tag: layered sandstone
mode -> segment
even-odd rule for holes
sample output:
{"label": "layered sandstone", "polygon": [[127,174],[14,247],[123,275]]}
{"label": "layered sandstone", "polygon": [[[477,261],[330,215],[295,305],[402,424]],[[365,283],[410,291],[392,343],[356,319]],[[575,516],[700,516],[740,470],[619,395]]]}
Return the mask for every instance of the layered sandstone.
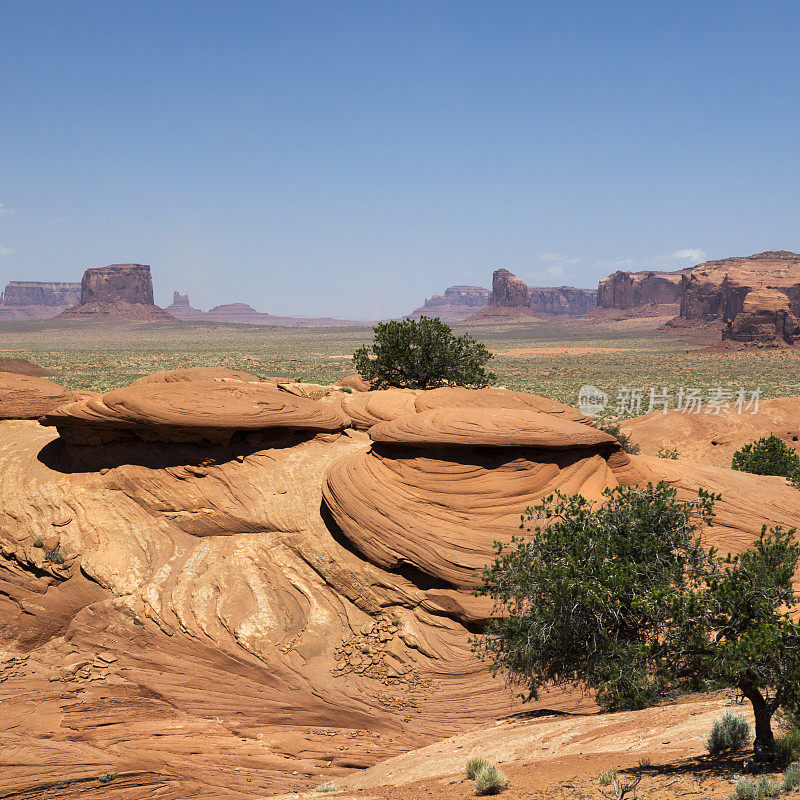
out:
{"label": "layered sandstone", "polygon": [[473,319],[490,318],[508,318],[532,316],[540,314],[569,315],[581,315],[594,308],[597,303],[597,293],[593,290],[580,289],[566,286],[558,287],[530,287],[518,277],[506,269],[498,269],[493,274],[493,286],[489,304],[474,315]]}
{"label": "layered sandstone", "polygon": [[78,302],[80,295],[80,284],[64,282],[10,281],[0,295],[0,320],[44,319],[56,316],[62,311]]}
{"label": "layered sandstone", "polygon": [[634,272],[618,271],[598,283],[597,304],[600,308],[611,308],[624,310],[648,306],[679,303],[681,299],[682,279],[690,270],[685,269],[670,272],[646,271]]}
{"label": "layered sandstone", "polygon": [[435,295],[427,299],[422,307],[417,308],[409,314],[408,318],[419,318],[420,316],[437,317],[446,322],[455,322],[464,320],[469,316],[488,304],[491,292],[487,288],[472,286],[453,286],[446,289],[443,295]]}
{"label": "layered sandstone", "polygon": [[683,277],[680,316],[689,320],[716,320],[732,322],[743,309],[745,299],[751,291],[763,289],[776,289],[788,297],[792,313],[800,317],[800,254],[784,251],[768,251],[745,257],[738,257],[706,262],[698,265]]}
{"label": "layered sandstone", "polygon": [[86,269],[82,280],[80,302],[60,315],[63,318],[121,318],[137,320],[168,320],[173,318],[170,314],[154,304],[152,279],[149,266],[141,264],[116,264],[103,267]]}
{"label": "layered sandstone", "polygon": [[[54,789],[62,799],[112,792],[130,800],[146,797],[242,800],[308,789],[399,753],[525,709],[471,652],[470,637],[492,612],[491,605],[471,595],[478,571],[494,556],[493,541],[518,535],[521,510],[557,489],[601,502],[606,486],[669,479],[683,497],[695,496],[698,485],[724,494],[706,539],[724,549],[739,551],[757,536],[762,523],[790,525],[800,517],[800,495],[783,481],[711,467],[627,456],[573,410],[523,393],[483,390],[348,394],[335,387],[267,383],[244,373],[184,370],[147,378],[87,403],[50,412],[56,426],[16,420],[0,423],[0,665],[4,699],[0,733],[14,763],[0,773],[0,794],[34,798]],[[348,425],[344,404],[358,396],[361,410],[396,420],[394,441],[377,441]],[[540,707],[558,710],[590,709],[590,699],[555,691],[542,697]],[[68,427],[87,431],[124,425],[124,435],[71,442]],[[230,437],[177,441],[175,432],[210,427],[230,430]],[[519,415],[538,413],[534,444]],[[106,772],[117,774],[110,787],[97,781]]]}
{"label": "layered sandstone", "polygon": [[62,405],[76,399],[77,394],[45,378],[14,372],[0,372],[0,420],[19,419],[36,419]]}
{"label": "layered sandstone", "polygon": [[742,310],[727,326],[723,334],[723,339],[763,346],[780,346],[793,344],[800,335],[800,324],[797,317],[792,313],[788,296],[775,289],[760,289],[749,292],[744,299]]}

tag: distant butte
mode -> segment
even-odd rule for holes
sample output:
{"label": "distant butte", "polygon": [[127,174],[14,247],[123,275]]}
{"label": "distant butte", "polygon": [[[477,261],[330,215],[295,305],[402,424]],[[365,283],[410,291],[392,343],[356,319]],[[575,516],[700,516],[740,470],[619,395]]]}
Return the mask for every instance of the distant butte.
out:
{"label": "distant butte", "polygon": [[59,318],[94,318],[127,319],[139,321],[164,320],[173,319],[172,315],[154,304],[152,279],[149,266],[141,264],[116,264],[103,267],[86,269],[82,280],[80,300],[78,304],[60,313]]}

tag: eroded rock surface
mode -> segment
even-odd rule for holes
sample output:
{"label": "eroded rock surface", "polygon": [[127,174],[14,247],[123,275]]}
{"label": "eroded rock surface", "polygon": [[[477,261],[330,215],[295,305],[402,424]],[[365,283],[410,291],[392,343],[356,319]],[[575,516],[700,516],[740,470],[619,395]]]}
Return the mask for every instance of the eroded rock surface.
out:
{"label": "eroded rock surface", "polygon": [[[471,593],[477,571],[492,557],[492,542],[518,533],[521,510],[557,488],[599,500],[605,487],[666,477],[688,497],[701,485],[725,495],[709,539],[733,550],[752,542],[762,522],[788,524],[800,518],[800,494],[778,481],[711,467],[627,456],[576,412],[549,400],[502,390],[447,390],[344,393],[337,387],[268,382],[230,370],[180,370],[139,380],[130,387],[53,410],[44,421],[0,421],[0,679],[3,695],[1,794],[25,798],[106,796],[97,776],[114,771],[114,796],[242,800],[310,787],[521,708],[470,652],[469,638],[492,611]],[[576,694],[550,693],[541,704],[556,709],[589,708]],[[372,424],[406,432],[381,443],[354,427]],[[530,414],[539,426],[536,441],[525,439]],[[183,433],[209,430],[226,434],[183,439]]]}
{"label": "eroded rock surface", "polygon": [[763,346],[780,346],[793,344],[800,335],[800,323],[791,310],[788,295],[775,289],[760,289],[749,292],[744,299],[742,310],[726,328],[722,336],[733,341]]}
{"label": "eroded rock surface", "polygon": [[670,272],[662,272],[649,270],[637,272],[618,271],[598,283],[597,306],[604,308],[612,308],[624,310],[648,306],[680,303],[683,277],[689,270],[678,270]]}

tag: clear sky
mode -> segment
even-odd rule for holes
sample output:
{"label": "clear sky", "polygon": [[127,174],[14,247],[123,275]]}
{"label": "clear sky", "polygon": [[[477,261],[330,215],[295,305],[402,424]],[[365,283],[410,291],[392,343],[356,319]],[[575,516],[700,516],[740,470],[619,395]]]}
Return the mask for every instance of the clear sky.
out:
{"label": "clear sky", "polygon": [[371,318],[404,314],[452,284],[490,285],[492,269],[504,266],[532,284],[591,286],[616,268],[679,267],[701,260],[775,249],[800,249],[800,3],[732,0],[487,2],[415,0],[272,2],[145,0],[0,0],[0,284],[12,279],[79,280],[85,267],[137,261],[152,265],[157,303],[169,304],[173,288],[188,293],[196,308],[240,300],[268,313]]}

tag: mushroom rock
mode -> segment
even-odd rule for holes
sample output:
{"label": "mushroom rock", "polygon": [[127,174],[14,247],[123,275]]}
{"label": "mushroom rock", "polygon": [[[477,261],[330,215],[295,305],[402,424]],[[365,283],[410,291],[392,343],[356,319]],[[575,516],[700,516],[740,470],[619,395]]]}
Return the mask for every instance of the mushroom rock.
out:
{"label": "mushroom rock", "polygon": [[413,412],[415,408],[414,402],[419,390],[396,389],[377,390],[350,394],[342,393],[339,399],[343,412],[350,418],[352,426],[359,430],[366,430],[377,423],[395,419],[400,416]]}
{"label": "mushroom rock", "polygon": [[722,337],[736,341],[761,346],[780,346],[793,344],[800,335],[800,324],[796,316],[791,312],[789,297],[781,291],[767,288],[751,291],[745,297],[741,311],[728,326]]}
{"label": "mushroom rock", "polygon": [[0,372],[0,420],[17,419],[36,419],[62,405],[76,399],[77,395],[61,386],[41,377],[9,372]]}
{"label": "mushroom rock", "polygon": [[393,571],[411,565],[447,588],[472,589],[479,583],[477,572],[491,560],[496,540],[508,540],[518,531],[521,511],[557,489],[567,493],[579,492],[597,501],[606,487],[618,484],[608,459],[618,454],[621,466],[629,461],[613,437],[588,425],[529,409],[444,406],[406,415],[370,428],[368,433],[375,443],[369,452],[357,452],[330,465],[323,491],[326,506],[344,535],[372,562]]}
{"label": "mushroom rock", "polygon": [[220,367],[191,367],[182,369],[154,373],[135,380],[131,383],[132,386],[145,384],[183,382],[203,380],[218,381],[232,381],[250,383],[262,383],[266,382],[275,383],[275,379],[262,379],[255,375],[246,372]]}
{"label": "mushroom rock", "polygon": [[444,406],[404,416],[391,421],[378,424],[369,429],[370,437],[376,442],[435,447],[465,446],[470,447],[539,448],[562,450],[607,445],[616,450],[620,445],[613,436],[596,428],[539,411],[517,408],[486,408],[462,406]]}
{"label": "mushroom rock", "polygon": [[348,426],[348,419],[335,407],[280,391],[272,384],[217,380],[179,380],[170,382],[140,383],[109,392],[102,396],[65,405],[44,415],[40,421],[43,426],[56,426],[62,438],[76,444],[98,444],[129,434],[141,439],[174,442],[225,441],[238,432],[255,432],[278,429],[335,433]]}
{"label": "mushroom rock", "polygon": [[443,387],[421,393],[416,397],[414,405],[417,411],[448,406],[486,408],[513,408],[539,411],[564,418],[576,422],[593,425],[593,420],[572,407],[540,396],[494,387],[475,389],[459,387]]}

